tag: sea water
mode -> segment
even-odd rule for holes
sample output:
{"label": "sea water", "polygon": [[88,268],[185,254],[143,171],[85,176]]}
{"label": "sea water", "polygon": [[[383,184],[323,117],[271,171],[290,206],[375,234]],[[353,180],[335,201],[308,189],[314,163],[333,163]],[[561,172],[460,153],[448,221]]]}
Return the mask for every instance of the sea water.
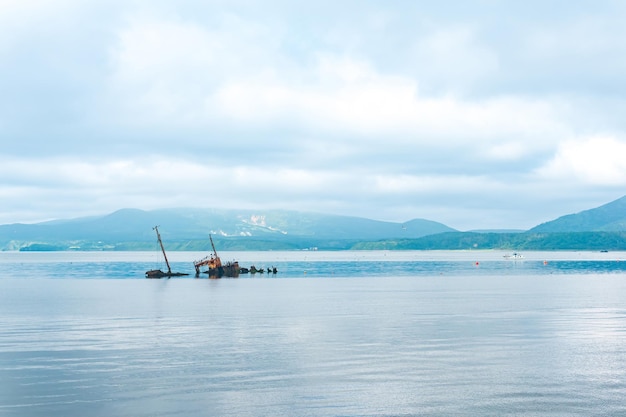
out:
{"label": "sea water", "polygon": [[557,252],[524,253],[524,259],[512,260],[495,251],[429,252],[310,252],[245,252],[220,254],[223,260],[237,259],[242,266],[277,267],[278,272],[219,279],[195,278],[192,261],[204,254],[187,252],[168,253],[173,271],[191,273],[187,278],[144,279],[144,271],[162,266],[153,254],[132,252],[0,253],[0,416],[549,416],[626,416],[626,253]]}

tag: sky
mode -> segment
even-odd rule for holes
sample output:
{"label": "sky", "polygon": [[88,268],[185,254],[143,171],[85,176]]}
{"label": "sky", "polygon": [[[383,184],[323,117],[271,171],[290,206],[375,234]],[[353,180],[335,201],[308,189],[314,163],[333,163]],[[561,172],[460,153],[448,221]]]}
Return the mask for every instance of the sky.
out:
{"label": "sky", "polygon": [[418,218],[440,222],[459,230],[492,229],[527,229],[558,217],[604,205],[626,194],[626,1],[437,1],[145,0],[0,0],[0,224],[25,223],[107,214],[122,208],[152,209],[182,207],[297,210],[402,222]]}

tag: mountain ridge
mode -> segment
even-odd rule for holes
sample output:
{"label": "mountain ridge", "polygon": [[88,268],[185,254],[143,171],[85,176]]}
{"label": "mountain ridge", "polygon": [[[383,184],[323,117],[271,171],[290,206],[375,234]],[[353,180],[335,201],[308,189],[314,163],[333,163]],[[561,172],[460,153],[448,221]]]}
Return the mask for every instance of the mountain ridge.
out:
{"label": "mountain ridge", "polygon": [[219,239],[245,239],[261,241],[286,239],[306,246],[322,240],[341,240],[345,241],[376,240],[390,238],[412,238],[455,230],[443,224],[423,219],[414,219],[404,223],[387,222],[357,217],[282,210],[246,210],[175,208],[151,210],[126,208],[101,216],[39,223],[27,225],[18,223],[0,226],[0,250],[18,250],[34,243],[56,246],[60,241],[78,248],[98,248],[97,242],[101,242],[103,247],[118,246],[123,243],[135,242],[135,247],[142,247],[141,242],[151,242],[155,240],[154,226],[158,224],[163,241],[207,241],[210,234]]}
{"label": "mountain ridge", "polygon": [[374,220],[360,217],[285,210],[267,210],[199,208],[173,208],[150,210],[124,208],[104,215],[49,221],[40,223],[0,225],[0,250],[146,250],[152,248],[156,239],[153,227],[158,225],[162,237],[170,250],[207,250],[208,237],[210,233],[222,250],[297,250],[315,248],[332,250],[351,249],[498,249],[599,249],[626,250],[626,196],[598,207],[563,216],[536,226],[526,231],[510,230],[458,231],[442,223],[424,219],[413,219],[403,223]]}
{"label": "mountain ridge", "polygon": [[565,215],[551,221],[543,223],[528,230],[528,232],[535,233],[549,233],[574,231],[581,232],[613,232],[626,230],[626,196],[595,208],[582,211],[577,213]]}

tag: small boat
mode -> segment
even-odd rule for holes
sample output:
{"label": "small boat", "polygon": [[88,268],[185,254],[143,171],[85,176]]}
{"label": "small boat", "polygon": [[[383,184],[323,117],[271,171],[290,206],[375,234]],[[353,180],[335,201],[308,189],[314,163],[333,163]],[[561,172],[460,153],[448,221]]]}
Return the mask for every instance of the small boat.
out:
{"label": "small boat", "polygon": [[511,254],[505,254],[503,257],[506,259],[523,259],[524,257],[522,254],[515,252]]}
{"label": "small boat", "polygon": [[237,261],[228,262],[223,265],[220,258],[217,254],[213,240],[211,235],[209,235],[213,253],[206,257],[198,261],[194,261],[194,265],[196,270],[196,277],[198,277],[200,273],[200,268],[204,266],[209,268],[203,272],[214,278],[221,278],[222,276],[231,277],[238,277],[240,273],[240,268]]}
{"label": "small boat", "polygon": [[167,272],[163,272],[163,271],[159,269],[155,269],[146,271],[145,276],[147,278],[160,278],[178,276],[183,276],[190,275],[186,273],[172,272],[161,238],[160,234],[158,230],[158,226],[156,226],[152,229],[156,231],[158,242],[162,251],[167,268]]}

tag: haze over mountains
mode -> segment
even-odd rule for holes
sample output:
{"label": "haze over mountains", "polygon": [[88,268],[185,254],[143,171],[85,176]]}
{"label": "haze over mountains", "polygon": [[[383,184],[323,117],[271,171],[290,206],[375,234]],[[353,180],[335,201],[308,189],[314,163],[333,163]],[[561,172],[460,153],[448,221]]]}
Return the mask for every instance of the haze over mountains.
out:
{"label": "haze over mountains", "polygon": [[153,248],[156,237],[153,227],[159,224],[161,235],[169,250],[208,250],[208,235],[212,235],[222,250],[303,249],[314,247],[322,249],[430,249],[503,248],[556,249],[626,249],[626,196],[602,206],[575,214],[569,214],[539,225],[525,232],[461,232],[435,221],[416,219],[403,223],[387,222],[355,217],[277,210],[261,211],[176,208],[147,211],[135,209],[123,209],[104,216],[52,221],[34,224],[0,225],[0,250],[145,250]]}
{"label": "haze over mountains", "polygon": [[354,217],[277,210],[263,211],[177,208],[146,211],[135,209],[122,209],[105,216],[62,220],[33,224],[16,224],[0,226],[0,247],[4,250],[17,250],[33,246],[45,249],[46,245],[52,248],[65,246],[77,249],[98,249],[143,248],[155,241],[154,225],[159,225],[162,239],[179,250],[182,241],[189,250],[200,246],[205,250],[210,233],[217,240],[227,240],[239,242],[236,247],[242,246],[242,241],[254,246],[254,242],[272,241],[271,247],[296,248],[304,244],[308,247],[322,241],[363,241],[393,238],[413,238],[455,230],[447,226],[433,221],[418,219],[403,223],[386,222]]}

